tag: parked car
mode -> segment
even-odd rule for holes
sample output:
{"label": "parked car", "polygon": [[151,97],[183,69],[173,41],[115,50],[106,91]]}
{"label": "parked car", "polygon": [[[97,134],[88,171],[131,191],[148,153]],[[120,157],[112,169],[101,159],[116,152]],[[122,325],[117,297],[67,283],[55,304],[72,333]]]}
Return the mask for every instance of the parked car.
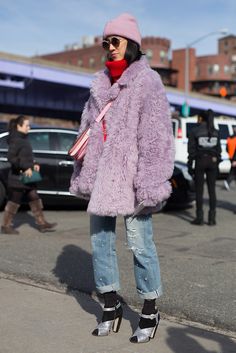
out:
{"label": "parked car", "polygon": [[174,171],[172,176],[170,180],[172,185],[172,193],[166,204],[165,209],[176,208],[184,208],[189,206],[194,202],[195,198],[195,188],[194,181],[190,175],[189,175],[187,166],[185,163],[175,162]]}
{"label": "parked car", "polygon": [[[29,133],[28,137],[33,149],[35,160],[40,164],[43,181],[38,183],[38,191],[45,205],[56,205],[60,204],[77,205],[86,203],[82,200],[80,200],[69,193],[69,183],[73,168],[73,161],[70,156],[67,155],[67,149],[71,146],[77,135],[76,130],[57,128],[48,128],[32,128]],[[8,132],[0,133],[0,206],[2,207],[6,199],[7,177],[10,165],[7,160],[7,153],[8,147],[7,140]]]}
{"label": "parked car", "polygon": [[[33,149],[35,160],[41,165],[41,173],[43,177],[42,181],[38,183],[38,192],[43,200],[45,206],[50,205],[71,205],[86,206],[87,202],[70,194],[69,189],[70,178],[73,170],[73,159],[66,153],[74,141],[77,135],[77,131],[72,129],[45,127],[30,129],[28,137]],[[179,205],[185,205],[193,201],[190,196],[191,184],[191,180],[187,179],[183,166],[176,165],[174,171],[171,181],[173,188],[173,192],[167,203],[168,206]],[[2,209],[6,201],[7,193],[7,179],[10,165],[7,159],[7,153],[8,147],[7,140],[8,132],[0,133],[0,206]]]}

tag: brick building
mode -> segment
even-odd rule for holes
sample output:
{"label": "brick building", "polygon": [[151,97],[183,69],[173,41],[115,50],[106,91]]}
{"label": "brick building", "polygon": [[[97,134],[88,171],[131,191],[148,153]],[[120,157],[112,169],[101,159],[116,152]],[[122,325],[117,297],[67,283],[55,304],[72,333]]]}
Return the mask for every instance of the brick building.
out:
{"label": "brick building", "polygon": [[[218,54],[214,55],[196,56],[196,51],[193,47],[189,49],[189,89],[193,91],[209,95],[234,99],[236,98],[236,36],[231,35],[218,39]],[[171,64],[172,68],[177,70],[177,73],[173,75],[173,85],[180,89],[184,89],[185,67],[185,49],[177,49],[172,52],[172,60]]]}
{"label": "brick building", "polygon": [[[101,45],[102,37],[94,37],[94,44],[87,45],[86,42],[82,44],[81,48],[75,48],[77,49],[70,48],[64,51],[56,53],[48,54],[41,56],[41,58],[67,64],[78,66],[82,68],[87,68],[92,69],[95,71],[100,70],[104,68],[104,64],[106,60],[106,54]],[[159,72],[162,77],[163,81],[166,85],[172,85],[172,73],[176,71],[172,69],[170,65],[170,47],[171,43],[168,39],[156,37],[144,37],[142,40],[142,50],[146,55],[150,63],[151,67]]]}
{"label": "brick building", "polygon": [[[196,52],[195,48],[189,48],[189,90],[209,95],[223,97],[230,99],[236,99],[236,36],[229,35],[218,39],[218,54],[214,55],[196,56]],[[165,85],[172,86],[184,90],[185,86],[185,48],[171,51],[171,42],[169,39],[156,37],[144,37],[142,40],[142,50],[146,55],[152,68],[160,74]],[[75,66],[82,68],[88,68],[97,71],[103,68],[106,60],[106,54],[101,46],[102,37],[95,37],[92,43],[87,43],[85,39],[81,46],[75,48],[71,47],[61,52],[44,55],[41,58]]]}

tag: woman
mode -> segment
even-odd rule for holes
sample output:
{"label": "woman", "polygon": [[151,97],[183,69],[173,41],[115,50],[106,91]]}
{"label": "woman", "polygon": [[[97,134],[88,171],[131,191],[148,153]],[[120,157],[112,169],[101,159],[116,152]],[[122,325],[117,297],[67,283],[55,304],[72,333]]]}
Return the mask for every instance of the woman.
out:
{"label": "woman", "polygon": [[[198,119],[199,125],[191,131],[188,142],[188,164],[189,174],[194,175],[196,194],[196,218],[191,223],[195,225],[204,225],[203,212],[203,201],[204,175],[206,174],[207,185],[209,196],[209,202],[208,225],[212,226],[216,224],[216,194],[215,187],[218,170],[218,166],[221,159],[221,148],[219,132],[214,127],[214,114],[212,110],[200,113]],[[195,169],[193,169],[193,162],[195,162]]]}
{"label": "woman", "polygon": [[[124,215],[128,246],[133,253],[135,278],[138,293],[144,301],[141,318],[137,329],[130,340],[135,343],[145,342],[154,337],[160,317],[155,304],[156,299],[162,294],[162,290],[158,258],[153,238],[151,211],[171,194],[171,187],[168,179],[172,176],[174,155],[173,138],[169,107],[163,85],[158,74],[152,70],[140,51],[141,37],[135,18],[128,14],[122,14],[105,25],[102,44],[108,58],[105,71],[100,72],[92,85],[90,98],[85,107],[82,117],[80,133],[90,124],[91,131],[84,161],[77,161],[72,175],[70,192],[90,197],[88,211],[91,215],[90,224],[94,276],[97,291],[103,295],[105,304],[101,322],[92,333],[97,336],[104,336],[109,334],[111,330],[118,332],[122,317],[122,309],[117,297],[117,292],[120,288],[115,245],[115,224],[117,215]],[[102,122],[98,124],[95,120],[108,102],[112,103]],[[135,214],[144,207],[143,213]]]}
{"label": "woman", "polygon": [[23,195],[27,197],[32,212],[35,218],[38,228],[40,232],[45,232],[50,230],[56,226],[56,223],[48,223],[45,219],[42,211],[43,207],[42,201],[39,197],[36,189],[37,185],[32,183],[25,185],[21,182],[20,177],[22,173],[31,178],[33,170],[38,171],[40,170],[40,166],[34,163],[33,157],[32,148],[27,138],[28,133],[30,128],[30,124],[28,118],[20,114],[16,119],[11,119],[9,126],[9,137],[8,142],[9,146],[8,155],[8,161],[10,162],[11,166],[8,179],[8,201],[5,207],[3,217],[3,221],[1,229],[2,233],[7,234],[20,234],[17,230],[13,228],[12,223],[13,219],[19,208]]}

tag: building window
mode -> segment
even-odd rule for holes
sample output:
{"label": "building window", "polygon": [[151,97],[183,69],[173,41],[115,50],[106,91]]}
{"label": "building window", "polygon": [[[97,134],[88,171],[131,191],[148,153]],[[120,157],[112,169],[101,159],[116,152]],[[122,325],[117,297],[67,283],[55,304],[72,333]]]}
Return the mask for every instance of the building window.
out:
{"label": "building window", "polygon": [[89,67],[92,68],[93,68],[95,64],[95,60],[92,56],[89,60]]}
{"label": "building window", "polygon": [[227,74],[230,72],[230,69],[229,65],[224,65],[224,73]]}
{"label": "building window", "polygon": [[208,73],[209,75],[213,74],[213,66],[209,65],[208,68]]}
{"label": "building window", "polygon": [[236,65],[232,65],[231,70],[234,75],[236,72]]}
{"label": "building window", "polygon": [[215,82],[214,85],[213,89],[214,89],[215,92],[218,92],[220,87],[219,82]]}
{"label": "building window", "polygon": [[208,74],[210,75],[218,73],[220,69],[220,66],[217,64],[213,64],[215,65],[209,65],[208,68]]}
{"label": "building window", "polygon": [[101,58],[101,63],[104,64],[107,60],[107,58],[104,54]]}
{"label": "building window", "polygon": [[164,62],[167,56],[167,53],[163,50],[161,50],[160,53],[160,61],[163,62]]}
{"label": "building window", "polygon": [[79,59],[78,59],[77,63],[79,67],[83,67],[83,60]]}
{"label": "building window", "polygon": [[218,73],[220,69],[220,66],[218,64],[214,64],[213,67],[213,71],[214,73]]}
{"label": "building window", "polygon": [[151,60],[153,56],[153,51],[151,49],[147,49],[146,51],[146,55],[148,60]]}

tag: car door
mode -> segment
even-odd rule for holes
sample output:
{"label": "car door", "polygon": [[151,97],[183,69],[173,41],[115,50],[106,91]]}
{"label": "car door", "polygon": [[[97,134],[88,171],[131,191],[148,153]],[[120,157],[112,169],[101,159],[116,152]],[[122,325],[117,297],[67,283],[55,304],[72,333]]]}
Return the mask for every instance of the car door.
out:
{"label": "car door", "polygon": [[69,130],[63,130],[57,132],[58,154],[59,159],[58,162],[58,172],[57,179],[58,187],[61,193],[65,193],[63,194],[69,193],[69,189],[71,176],[73,172],[74,160],[68,155],[68,151],[70,147],[71,147],[77,136],[77,131]]}
{"label": "car door", "polygon": [[40,165],[40,171],[42,175],[43,179],[38,185],[38,191],[42,194],[52,194],[56,192],[58,187],[57,184],[58,160],[58,157],[55,151],[54,133],[49,130],[45,129],[32,129],[29,133],[28,137],[32,147],[35,161],[37,163]]}

